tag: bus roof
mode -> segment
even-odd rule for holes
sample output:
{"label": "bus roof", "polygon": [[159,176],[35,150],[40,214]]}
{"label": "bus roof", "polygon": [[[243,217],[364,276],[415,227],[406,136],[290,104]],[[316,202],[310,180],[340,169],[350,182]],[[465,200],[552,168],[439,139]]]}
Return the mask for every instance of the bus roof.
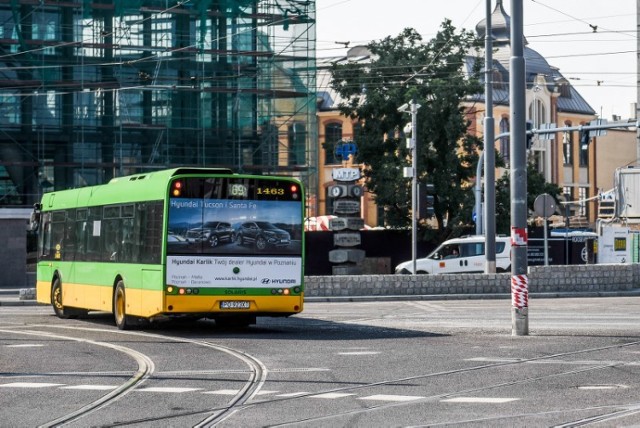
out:
{"label": "bus roof", "polygon": [[166,197],[168,183],[172,177],[185,174],[213,174],[232,175],[233,173],[230,169],[220,168],[175,168],[114,178],[106,184],[52,192],[44,194],[42,200],[42,211],[58,209],[68,209],[80,206],[88,206],[158,200],[162,200]]}

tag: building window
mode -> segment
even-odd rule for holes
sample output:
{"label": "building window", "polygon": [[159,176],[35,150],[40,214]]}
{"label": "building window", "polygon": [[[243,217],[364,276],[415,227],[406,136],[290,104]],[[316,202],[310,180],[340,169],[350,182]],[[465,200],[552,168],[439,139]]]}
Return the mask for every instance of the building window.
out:
{"label": "building window", "polygon": [[589,163],[589,143],[590,139],[588,131],[582,131],[580,134],[579,160],[580,167],[587,167]]}
{"label": "building window", "polygon": [[20,97],[15,94],[14,91],[2,91],[0,94],[0,124],[7,125],[16,125],[21,123],[21,108],[20,104],[21,102]]}
{"label": "building window", "polygon": [[305,151],[306,133],[305,124],[298,122],[288,126],[288,138],[289,160],[289,165],[305,165]]}
{"label": "building window", "polygon": [[335,144],[342,139],[342,123],[330,123],[325,125],[325,131],[324,129],[325,137],[324,151],[325,153],[325,164],[334,164],[339,162],[334,155]]}
{"label": "building window", "polygon": [[529,107],[529,117],[533,124],[536,129],[541,129],[541,124],[546,122],[546,108],[543,102],[538,99],[534,99],[534,100]]}
{"label": "building window", "polygon": [[577,215],[585,217],[589,216],[588,215],[587,205],[588,193],[588,188],[586,187],[581,187],[577,190],[579,191],[578,200],[578,210]]}
{"label": "building window", "polygon": [[[573,163],[572,157],[573,149],[573,133],[566,130],[563,134],[563,161],[564,165],[572,165]],[[571,126],[570,124],[566,126]]]}
{"label": "building window", "polygon": [[[509,155],[510,143],[509,136],[500,137],[500,152],[506,164],[510,163],[509,162]],[[509,121],[507,117],[503,117],[499,124],[499,128],[500,134],[508,133],[510,130]]]}

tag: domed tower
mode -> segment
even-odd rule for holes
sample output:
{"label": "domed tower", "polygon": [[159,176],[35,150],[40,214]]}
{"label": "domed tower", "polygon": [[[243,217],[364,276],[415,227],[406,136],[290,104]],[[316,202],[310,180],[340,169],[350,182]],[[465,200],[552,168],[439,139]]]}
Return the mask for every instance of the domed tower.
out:
{"label": "domed tower", "polygon": [[[556,127],[573,126],[587,123],[596,118],[595,111],[560,72],[558,68],[551,66],[542,55],[528,46],[528,41],[524,39],[524,55],[525,61],[527,118],[536,130],[554,123]],[[592,196],[597,193],[594,183],[593,168],[589,168],[589,164],[593,162],[593,154],[589,152],[589,145],[579,144],[580,139],[577,131],[555,134],[555,140],[544,140],[534,136],[532,147],[528,153],[529,159],[544,176],[546,181],[555,183],[568,192],[573,201],[584,195]],[[491,76],[493,91],[493,113],[497,127],[495,135],[503,134],[509,132],[509,78],[511,50],[511,19],[505,10],[503,0],[497,0],[491,16],[493,45],[493,61]],[[471,111],[475,112],[477,129],[481,128],[484,94],[478,94],[472,98]],[[495,146],[509,164],[509,136],[500,138]],[[476,34],[483,40],[487,31],[486,19],[482,19],[476,26]],[[468,62],[470,72],[474,60]],[[579,209],[586,216],[589,210]]]}

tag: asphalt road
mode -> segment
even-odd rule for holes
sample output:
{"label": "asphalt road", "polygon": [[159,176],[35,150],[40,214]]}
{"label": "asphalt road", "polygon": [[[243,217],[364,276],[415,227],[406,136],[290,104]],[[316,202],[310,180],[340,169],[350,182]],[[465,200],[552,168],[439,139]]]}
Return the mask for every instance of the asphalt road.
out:
{"label": "asphalt road", "polygon": [[640,334],[640,297],[531,299],[528,336],[511,336],[510,300],[384,301],[353,303],[307,303],[302,314],[286,319],[259,318],[257,326],[238,331],[220,329],[208,320],[190,324],[162,323],[140,331],[122,332],[115,328],[110,315],[98,313],[81,320],[63,320],[53,317],[51,308],[38,306],[0,307],[0,426],[215,426],[246,427],[269,426],[320,427],[425,426],[631,426],[640,424]]}

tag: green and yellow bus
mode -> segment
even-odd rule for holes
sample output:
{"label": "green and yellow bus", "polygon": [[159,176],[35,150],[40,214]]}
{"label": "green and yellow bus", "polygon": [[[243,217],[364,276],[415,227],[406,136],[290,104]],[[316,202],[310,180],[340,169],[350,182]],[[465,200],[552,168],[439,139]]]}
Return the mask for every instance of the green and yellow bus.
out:
{"label": "green and yellow bus", "polygon": [[47,193],[35,208],[32,220],[38,229],[37,302],[52,305],[56,315],[62,318],[77,317],[91,311],[112,312],[118,329],[126,329],[142,322],[167,317],[212,318],[216,323],[245,326],[256,322],[256,316],[289,316],[303,311],[304,234],[303,230],[304,192],[301,182],[289,177],[263,176],[234,174],[228,169],[178,168],[111,179],[108,184]]}

